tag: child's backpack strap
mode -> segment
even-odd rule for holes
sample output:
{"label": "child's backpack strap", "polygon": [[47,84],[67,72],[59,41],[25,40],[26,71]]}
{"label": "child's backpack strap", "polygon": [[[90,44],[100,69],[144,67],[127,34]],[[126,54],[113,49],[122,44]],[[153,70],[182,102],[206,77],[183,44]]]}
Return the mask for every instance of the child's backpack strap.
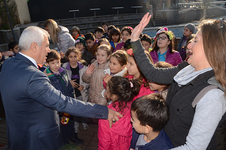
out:
{"label": "child's backpack strap", "polygon": [[192,107],[194,108],[203,96],[209,91],[213,89],[217,89],[218,87],[215,85],[210,85],[201,90],[195,98],[192,103]]}

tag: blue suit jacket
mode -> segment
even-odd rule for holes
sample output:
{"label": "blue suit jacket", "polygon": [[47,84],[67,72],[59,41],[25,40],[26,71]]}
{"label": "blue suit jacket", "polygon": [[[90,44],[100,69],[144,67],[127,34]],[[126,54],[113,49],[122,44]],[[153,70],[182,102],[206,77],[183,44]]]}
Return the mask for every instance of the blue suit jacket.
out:
{"label": "blue suit jacket", "polygon": [[64,96],[61,92],[57,90],[50,84],[50,80],[48,78],[43,72],[39,71],[31,61],[22,55],[19,54],[5,61],[0,76],[0,89],[6,114],[8,141],[11,150],[56,150],[63,145],[62,139],[60,133],[58,112],[65,112],[77,116],[106,119],[108,116],[108,110],[106,106],[97,105],[80,101],[69,97]]}

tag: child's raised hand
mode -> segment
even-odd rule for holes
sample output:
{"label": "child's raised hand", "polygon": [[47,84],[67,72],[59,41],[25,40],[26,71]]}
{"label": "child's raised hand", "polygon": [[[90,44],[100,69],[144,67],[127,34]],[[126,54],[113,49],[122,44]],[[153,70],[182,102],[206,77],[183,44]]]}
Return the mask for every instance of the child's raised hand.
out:
{"label": "child's raised hand", "polygon": [[149,13],[149,12],[145,14],[140,22],[133,30],[131,36],[131,41],[137,41],[138,40],[140,35],[145,27],[146,27],[150,20],[151,16]]}
{"label": "child's raised hand", "polygon": [[90,75],[94,72],[95,66],[92,64],[87,67],[89,68],[87,68],[85,73],[88,75]]}
{"label": "child's raised hand", "polygon": [[113,77],[107,73],[106,74],[103,78],[104,82],[107,83],[108,83],[108,81]]}

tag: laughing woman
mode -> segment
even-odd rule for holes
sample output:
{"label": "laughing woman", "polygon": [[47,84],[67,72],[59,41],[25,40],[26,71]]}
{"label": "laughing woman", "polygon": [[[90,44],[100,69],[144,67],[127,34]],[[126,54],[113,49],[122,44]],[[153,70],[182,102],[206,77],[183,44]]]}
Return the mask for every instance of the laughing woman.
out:
{"label": "laughing woman", "polygon": [[[217,136],[215,130],[220,128],[223,121],[225,123],[226,101],[225,93],[226,89],[226,22],[222,20],[221,21],[211,20],[203,20],[200,26],[194,41],[189,46],[191,55],[188,59],[188,63],[184,62],[173,68],[161,69],[156,69],[146,56],[139,40],[139,35],[152,17],[147,13],[142,19],[131,35],[131,42],[137,64],[141,71],[148,80],[162,84],[171,84],[166,101],[169,107],[170,113],[170,118],[168,123],[165,128],[166,132],[177,150],[193,150],[216,149]],[[218,85],[218,88],[214,88],[208,91],[195,103],[192,103],[200,91],[211,84]]]}

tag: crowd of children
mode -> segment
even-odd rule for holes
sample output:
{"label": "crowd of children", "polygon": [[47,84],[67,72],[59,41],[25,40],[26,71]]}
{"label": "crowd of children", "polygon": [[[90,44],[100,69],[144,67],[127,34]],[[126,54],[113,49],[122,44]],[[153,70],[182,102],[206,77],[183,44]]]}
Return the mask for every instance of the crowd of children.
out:
{"label": "crowd of children", "polygon": [[[73,25],[70,35],[67,28],[58,25],[54,20],[48,19],[45,24],[45,28],[49,33],[52,41],[57,44],[58,49],[52,51],[48,54],[44,71],[49,78],[52,85],[66,95],[85,102],[90,102],[107,106],[112,109],[121,113],[123,117],[113,124],[110,129],[108,120],[99,120],[98,125],[98,149],[101,150],[131,149],[129,150],[150,149],[161,150],[173,148],[174,147],[170,139],[165,132],[164,128],[169,119],[169,110],[165,102],[170,84],[162,84],[156,83],[147,79],[140,69],[134,54],[131,44],[131,35],[134,29],[129,26],[124,26],[121,30],[113,25],[109,25],[105,22],[95,29],[93,33],[81,34],[79,27]],[[140,40],[149,62],[154,65],[156,69],[161,68],[171,68],[183,62],[189,54],[187,45],[191,42],[195,32],[195,28],[194,24],[190,23],[185,25],[183,35],[176,50],[175,35],[166,27],[162,27],[157,30],[156,36],[152,38],[146,34],[140,34]],[[61,132],[65,144],[72,142],[80,144],[84,142],[77,137],[79,123],[81,122],[85,131],[87,128],[86,119],[75,116],[71,116],[63,112],[59,112],[61,119]],[[13,42],[9,44],[9,49],[14,55],[19,52],[17,42]],[[3,62],[4,58],[0,52],[0,60]]]}

